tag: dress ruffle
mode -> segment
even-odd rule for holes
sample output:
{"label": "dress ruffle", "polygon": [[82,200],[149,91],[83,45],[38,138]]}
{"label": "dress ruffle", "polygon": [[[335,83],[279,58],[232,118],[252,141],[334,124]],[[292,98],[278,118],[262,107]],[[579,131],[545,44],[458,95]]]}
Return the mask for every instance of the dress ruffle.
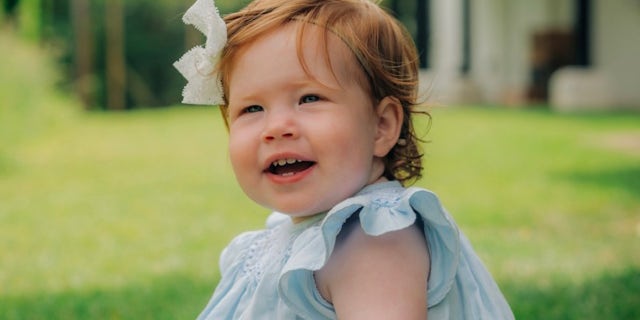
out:
{"label": "dress ruffle", "polygon": [[[428,286],[428,301],[424,303],[430,308],[439,304],[445,297],[454,283],[460,254],[460,237],[456,225],[443,208],[435,194],[423,189],[415,188],[404,189],[398,182],[388,182],[367,187],[357,195],[338,205],[328,213],[320,225],[313,226],[304,231],[296,240],[293,245],[292,255],[284,267],[279,280],[278,290],[285,303],[305,318],[316,319],[333,319],[335,315],[332,306],[321,297],[315,285],[313,273],[325,265],[334,249],[337,236],[347,219],[355,214],[359,214],[359,220],[365,233],[376,236],[406,228],[413,225],[419,215],[423,222],[425,235],[430,252],[431,268]],[[379,189],[385,190],[372,196]],[[316,254],[309,255],[310,250]]]}
{"label": "dress ruffle", "polygon": [[356,214],[365,234],[377,236],[409,227],[419,219],[427,242],[431,264],[425,305],[432,320],[457,319],[514,319],[513,314],[493,279],[473,250],[469,242],[459,230],[434,193],[418,188],[404,188],[397,182],[387,182],[368,186],[353,197],[343,201],[326,214],[317,216],[295,225],[288,216],[275,213],[267,220],[267,229],[244,233],[236,237],[221,254],[220,267],[222,278],[208,304],[198,319],[336,319],[334,307],[320,295],[315,283],[314,272],[324,266],[333,252],[337,237],[347,220]]}

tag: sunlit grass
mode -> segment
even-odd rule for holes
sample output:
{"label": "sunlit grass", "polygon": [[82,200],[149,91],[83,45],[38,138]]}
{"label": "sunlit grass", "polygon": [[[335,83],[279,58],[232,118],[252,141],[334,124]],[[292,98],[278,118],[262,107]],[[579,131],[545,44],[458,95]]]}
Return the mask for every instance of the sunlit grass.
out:
{"label": "sunlit grass", "polygon": [[[13,319],[161,318],[172,319],[176,313],[195,315],[206,301],[217,278],[217,256],[224,245],[235,234],[248,227],[255,227],[262,211],[247,204],[235,206],[244,200],[231,175],[225,155],[225,132],[212,110],[176,109],[125,114],[89,114],[72,126],[58,130],[15,149],[14,157],[20,162],[13,170],[0,178],[0,281],[0,319],[5,311],[16,315]],[[41,297],[51,297],[51,304],[38,303]],[[135,297],[139,292],[145,299]]]}
{"label": "sunlit grass", "polygon": [[[247,218],[240,215],[222,215],[234,206],[226,201],[237,201],[240,193],[235,187],[224,156],[224,141],[224,130],[215,135],[216,117],[198,110],[177,110],[173,112],[146,112],[128,115],[90,115],[71,128],[62,130],[20,148],[18,155],[21,165],[5,177],[0,187],[4,205],[0,211],[10,229],[0,235],[15,243],[13,249],[22,247],[27,250],[10,250],[16,259],[1,259],[15,272],[34,267],[33,275],[44,277],[33,281],[8,276],[2,280],[16,291],[29,291],[33,289],[64,289],[88,285],[124,285],[133,277],[184,271],[200,265],[199,275],[210,274],[207,263],[189,262],[183,247],[204,249],[207,245],[216,246],[216,238],[228,239],[233,231],[229,224],[237,224],[239,229]],[[214,247],[206,260],[212,263],[218,250]],[[68,267],[79,268],[70,273]]]}
{"label": "sunlit grass", "polygon": [[640,230],[640,157],[632,154],[633,150],[615,149],[601,142],[603,137],[622,133],[640,140],[640,118],[636,115],[556,115],[544,110],[522,111],[478,108],[436,111],[432,134],[432,143],[427,146],[427,177],[421,184],[436,190],[486,258],[486,262],[502,277],[540,281],[553,276],[564,278],[584,279],[605,270],[623,269],[629,264],[640,265]]}
{"label": "sunlit grass", "polygon": [[[225,244],[240,231],[261,227],[267,213],[246,199],[234,181],[226,155],[226,132],[216,109],[182,108],[114,114],[87,114],[72,125],[21,144],[14,152],[18,165],[0,178],[0,314],[11,309],[17,320],[21,311],[36,318],[156,318],[173,300],[182,301],[161,314],[196,314],[205,303],[217,278],[217,256]],[[578,288],[592,288],[592,281],[621,274],[635,281],[624,281],[637,289],[640,260],[640,206],[639,191],[640,164],[636,155],[598,143],[597,137],[613,133],[640,134],[639,115],[560,116],[544,111],[518,111],[493,108],[455,108],[434,110],[433,124],[425,150],[427,173],[419,184],[437,192],[512,300],[515,311],[527,311],[519,319],[546,309],[530,310],[532,296],[544,301],[554,295],[568,299],[582,295]],[[37,303],[43,296],[53,299],[49,305]],[[631,300],[635,291],[621,292]]]}

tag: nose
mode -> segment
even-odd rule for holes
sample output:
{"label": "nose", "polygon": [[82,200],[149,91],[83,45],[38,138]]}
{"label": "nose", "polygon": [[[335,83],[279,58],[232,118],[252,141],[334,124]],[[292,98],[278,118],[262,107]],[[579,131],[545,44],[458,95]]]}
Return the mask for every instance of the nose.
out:
{"label": "nose", "polygon": [[298,131],[294,116],[289,110],[269,113],[265,119],[266,123],[262,135],[262,140],[266,142],[282,139],[295,139],[298,135]]}

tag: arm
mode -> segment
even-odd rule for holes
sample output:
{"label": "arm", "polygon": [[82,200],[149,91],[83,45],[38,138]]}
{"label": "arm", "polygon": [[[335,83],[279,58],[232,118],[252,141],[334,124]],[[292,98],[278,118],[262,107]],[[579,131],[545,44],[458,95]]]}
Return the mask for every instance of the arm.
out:
{"label": "arm", "polygon": [[326,265],[315,274],[318,288],[325,299],[333,304],[339,319],[343,320],[376,319],[427,319],[427,283],[430,265],[426,243],[421,230],[416,226],[374,237],[366,234],[362,229],[357,219],[345,225],[340,234],[335,248]]}

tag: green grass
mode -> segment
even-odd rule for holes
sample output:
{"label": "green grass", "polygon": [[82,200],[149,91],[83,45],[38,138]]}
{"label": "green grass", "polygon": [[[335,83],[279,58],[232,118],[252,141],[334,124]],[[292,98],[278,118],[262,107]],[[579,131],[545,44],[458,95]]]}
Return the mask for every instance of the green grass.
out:
{"label": "green grass", "polygon": [[[217,255],[235,233],[261,226],[267,212],[247,201],[234,181],[226,155],[226,132],[216,110],[201,108],[173,108],[162,110],[112,114],[99,113],[86,115],[64,128],[59,128],[15,148],[16,165],[0,179],[0,319],[158,319],[193,318],[203,306],[217,280]],[[640,115],[559,116],[543,111],[518,111],[493,108],[435,109],[433,124],[426,149],[426,177],[418,184],[438,192],[503,288],[519,319],[557,319],[612,318],[629,319],[640,316],[637,307],[640,297],[640,167],[637,150],[613,147],[602,142],[619,135],[640,135]]]}
{"label": "green grass", "polygon": [[[89,114],[70,126],[53,131],[16,149],[14,156],[18,161],[13,170],[0,178],[0,304],[0,319],[5,310],[21,316],[14,319],[89,318],[155,319],[160,317],[173,318],[176,313],[195,315],[207,300],[216,278],[217,256],[225,243],[244,228],[257,226],[261,210],[246,204],[235,206],[245,200],[234,181],[224,151],[225,130],[213,110],[175,109],[161,111],[124,114]],[[42,296],[52,303],[40,304]]]}
{"label": "green grass", "polygon": [[[224,246],[237,232],[262,227],[267,212],[248,201],[235,183],[226,152],[226,131],[216,109],[180,107],[122,113],[76,113],[76,103],[50,89],[51,75],[35,72],[17,74],[5,72],[7,59],[0,59],[0,98],[13,101],[0,118],[1,135],[0,160],[0,319],[193,319],[204,306],[218,280],[217,257]],[[640,319],[640,147],[640,114],[601,114],[559,115],[540,109],[519,110],[481,107],[433,109],[433,123],[425,149],[426,176],[417,184],[437,192],[502,287],[518,319]],[[43,93],[38,97],[26,97],[33,91]]]}
{"label": "green grass", "polygon": [[435,111],[430,144],[426,145],[428,174],[420,184],[433,189],[438,193],[472,241],[476,249],[502,286],[518,319],[640,319],[640,235],[640,116],[636,114],[601,114],[559,115],[543,110],[514,110],[490,108],[464,108]]}
{"label": "green grass", "polygon": [[[501,277],[536,280],[542,277],[556,274],[563,278],[582,280],[597,271],[608,270],[624,270],[627,265],[640,265],[640,116],[627,114],[567,116],[555,115],[546,111],[521,111],[477,108],[436,112],[432,133],[432,143],[427,146],[427,177],[421,184],[434,189],[441,194],[445,203],[477,244],[488,262]],[[616,147],[614,140],[624,140],[630,137],[636,141],[635,145]]]}

